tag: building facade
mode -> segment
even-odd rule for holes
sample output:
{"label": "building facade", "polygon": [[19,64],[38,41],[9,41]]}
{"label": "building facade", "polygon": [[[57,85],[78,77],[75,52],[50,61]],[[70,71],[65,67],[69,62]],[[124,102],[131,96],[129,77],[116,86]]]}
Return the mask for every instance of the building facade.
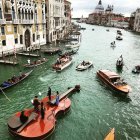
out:
{"label": "building facade", "polygon": [[89,16],[87,22],[87,23],[97,25],[109,26],[123,28],[128,28],[129,24],[127,20],[126,19],[125,17],[120,14],[116,14],[113,12],[114,6],[112,5],[108,5],[106,9],[103,7],[102,2],[103,1],[99,0],[98,4],[95,8],[93,13],[89,14]]}
{"label": "building facade", "polygon": [[0,38],[0,52],[8,51],[12,51],[16,49],[22,49],[20,48],[26,49],[30,47],[37,47],[38,45],[42,45],[46,44],[46,26],[45,7],[45,1],[41,0],[3,0],[1,1],[0,2],[0,33],[1,31]]}
{"label": "building facade", "polygon": [[140,32],[140,9],[139,7],[136,11],[135,15],[134,26],[134,31],[139,32]]}
{"label": "building facade", "polygon": [[70,30],[71,22],[71,9],[72,11],[71,6],[71,2],[70,2],[66,0],[64,1],[64,5],[65,9],[64,7],[65,22],[64,32],[64,36],[68,34]]}
{"label": "building facade", "polygon": [[53,42],[60,39],[64,37],[65,20],[64,10],[65,6],[64,8],[64,0],[47,0],[46,3],[47,11],[46,13],[47,17],[46,15],[47,19],[47,31],[48,37],[47,35],[48,41],[49,42]]}

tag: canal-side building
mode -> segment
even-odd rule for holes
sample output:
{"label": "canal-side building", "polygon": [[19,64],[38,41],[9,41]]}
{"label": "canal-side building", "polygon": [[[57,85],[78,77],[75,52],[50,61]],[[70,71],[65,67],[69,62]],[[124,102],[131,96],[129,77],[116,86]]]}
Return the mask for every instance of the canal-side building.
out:
{"label": "canal-side building", "polygon": [[134,26],[134,31],[139,32],[140,32],[140,9],[139,7],[136,11],[135,15]]}
{"label": "canal-side building", "polygon": [[46,28],[45,5],[45,1],[43,0],[1,0],[0,3],[0,48],[0,52],[9,51],[14,51],[15,49],[19,49],[23,48],[26,49],[30,47],[37,47],[38,45],[42,45],[46,44]]}
{"label": "canal-side building", "polygon": [[46,16],[47,14],[46,18],[47,16],[47,30],[48,38],[48,42],[55,42],[55,41],[63,38],[64,36],[65,21],[64,8],[65,8],[64,5],[64,0],[47,0],[46,3],[47,11]]}
{"label": "canal-side building", "polygon": [[136,12],[133,12],[132,14],[131,12],[129,23],[129,29],[131,30],[135,29],[134,28],[135,15]]}
{"label": "canal-side building", "polygon": [[64,0],[64,8],[65,22],[65,26],[63,26],[64,34],[64,36],[68,34],[70,30],[71,24],[71,9],[72,11],[71,6],[71,2],[70,2],[66,0]]}

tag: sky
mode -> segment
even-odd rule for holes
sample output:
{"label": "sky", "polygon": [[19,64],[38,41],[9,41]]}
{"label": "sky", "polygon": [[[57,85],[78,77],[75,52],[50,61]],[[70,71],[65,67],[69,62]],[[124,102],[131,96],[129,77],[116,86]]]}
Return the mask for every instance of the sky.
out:
{"label": "sky", "polygon": [[[130,16],[130,14],[136,10],[138,8],[140,8],[140,0],[102,0],[102,4],[106,10],[106,7],[109,5],[114,5],[114,13],[119,13],[117,14],[121,13],[125,16]],[[99,1],[100,0],[69,0],[72,4],[73,11],[72,12],[72,16],[73,18],[77,17],[81,17],[83,15],[84,17],[88,17],[89,14],[93,12]]]}

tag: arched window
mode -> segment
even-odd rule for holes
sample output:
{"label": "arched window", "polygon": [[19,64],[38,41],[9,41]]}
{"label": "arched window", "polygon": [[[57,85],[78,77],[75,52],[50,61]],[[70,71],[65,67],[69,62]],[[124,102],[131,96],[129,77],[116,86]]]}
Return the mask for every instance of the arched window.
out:
{"label": "arched window", "polygon": [[24,10],[22,8],[22,19],[24,19]]}
{"label": "arched window", "polygon": [[2,19],[2,11],[0,7],[0,19]]}
{"label": "arched window", "polygon": [[15,19],[15,10],[13,6],[12,9],[12,18]]}
{"label": "arched window", "polygon": [[31,11],[31,19],[33,19],[33,11]]}
{"label": "arched window", "polygon": [[18,11],[18,18],[21,19],[21,13],[19,8]]}
{"label": "arched window", "polygon": [[20,35],[20,44],[23,44],[23,35]]}
{"label": "arched window", "polygon": [[27,19],[27,10],[25,10],[25,19]]}

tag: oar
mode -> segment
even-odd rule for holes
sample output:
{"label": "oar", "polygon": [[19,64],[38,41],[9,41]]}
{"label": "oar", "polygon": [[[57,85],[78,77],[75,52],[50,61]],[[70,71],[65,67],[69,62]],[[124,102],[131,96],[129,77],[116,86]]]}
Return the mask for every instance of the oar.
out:
{"label": "oar", "polygon": [[6,97],[7,100],[11,102],[11,101],[6,95],[0,86],[0,89],[5,97]]}
{"label": "oar", "polygon": [[124,64],[124,65],[127,69],[128,70],[129,70],[127,66]]}

